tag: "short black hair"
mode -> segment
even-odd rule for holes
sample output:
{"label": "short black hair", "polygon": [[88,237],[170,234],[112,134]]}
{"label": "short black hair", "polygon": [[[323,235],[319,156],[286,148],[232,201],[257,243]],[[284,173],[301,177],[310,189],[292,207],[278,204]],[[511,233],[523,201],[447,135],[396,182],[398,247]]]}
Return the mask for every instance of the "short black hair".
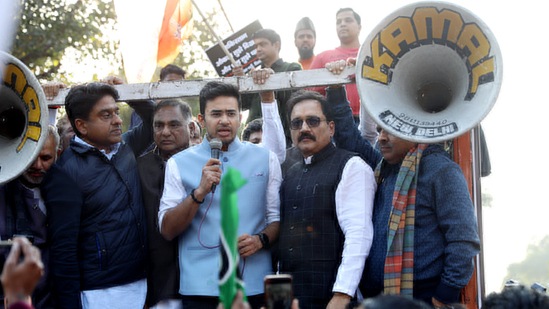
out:
{"label": "short black hair", "polygon": [[254,33],[252,39],[260,38],[264,38],[268,40],[273,44],[277,42],[281,43],[281,39],[280,35],[273,30],[271,29],[261,29]]}
{"label": "short black hair", "polygon": [[260,132],[264,131],[262,129],[263,121],[260,117],[249,122],[246,126],[242,133],[242,140],[245,141],[249,141],[251,133]]}
{"label": "short black hair", "polygon": [[359,14],[355,12],[352,8],[342,8],[337,11],[336,16],[336,18],[338,14],[345,11],[349,11],[353,13],[354,17],[357,22],[358,25],[361,25],[361,18]]}
{"label": "short black hair", "polygon": [[163,81],[166,77],[166,76],[170,74],[174,74],[182,76],[183,79],[185,79],[186,73],[186,71],[181,68],[177,66],[172,64],[169,64],[167,65],[161,69],[160,74],[160,80]]}
{"label": "short black hair", "polygon": [[71,87],[65,99],[65,109],[73,130],[78,137],[81,137],[81,133],[76,129],[75,120],[78,119],[88,120],[92,109],[103,97],[110,96],[117,100],[119,99],[118,91],[113,86],[103,83],[89,83],[87,84]]}
{"label": "short black hair", "polygon": [[182,115],[186,122],[190,123],[192,120],[192,112],[191,108],[188,103],[179,99],[166,99],[161,101],[155,106],[154,113],[155,114],[161,109],[167,107],[176,107],[180,109]]}
{"label": "short black hair", "polygon": [[426,303],[422,301],[416,299],[412,299],[401,295],[390,295],[380,295],[372,298],[368,298],[363,301],[360,308],[375,309],[395,308],[418,309],[430,309],[431,307]]}
{"label": "short black hair", "polygon": [[521,285],[515,286],[505,287],[502,292],[489,294],[483,302],[482,309],[536,309],[549,308],[549,296],[544,293],[538,291]]}
{"label": "short black hair", "polygon": [[321,106],[322,111],[327,121],[332,121],[333,117],[331,109],[328,102],[325,97],[317,92],[313,91],[305,90],[299,90],[291,95],[291,96],[287,102],[287,118],[289,123],[291,120],[291,114],[293,109],[295,105],[305,100],[314,100],[319,102]]}
{"label": "short black hair", "polygon": [[237,99],[238,103],[238,110],[241,111],[241,104],[240,95],[239,91],[237,87],[231,84],[220,82],[215,81],[211,81],[206,84],[201,90],[199,96],[199,100],[200,112],[203,116],[205,113],[206,103],[209,101],[221,96],[233,97]]}

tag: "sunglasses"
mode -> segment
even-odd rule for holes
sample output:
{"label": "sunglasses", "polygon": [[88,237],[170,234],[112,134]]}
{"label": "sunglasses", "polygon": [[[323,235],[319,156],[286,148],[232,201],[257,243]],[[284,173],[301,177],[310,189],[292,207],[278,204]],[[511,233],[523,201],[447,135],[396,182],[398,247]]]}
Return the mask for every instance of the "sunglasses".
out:
{"label": "sunglasses", "polygon": [[293,130],[299,130],[302,128],[303,122],[307,122],[306,123],[309,128],[315,128],[319,126],[321,122],[326,120],[316,116],[310,116],[305,119],[305,120],[298,118],[291,120],[290,124],[290,128]]}

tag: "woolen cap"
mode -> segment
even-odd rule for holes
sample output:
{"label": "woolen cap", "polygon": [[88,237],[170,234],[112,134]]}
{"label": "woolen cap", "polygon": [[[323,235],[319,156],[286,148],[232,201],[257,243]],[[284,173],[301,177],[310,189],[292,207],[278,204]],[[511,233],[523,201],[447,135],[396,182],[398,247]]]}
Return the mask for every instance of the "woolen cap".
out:
{"label": "woolen cap", "polygon": [[316,33],[314,25],[312,21],[309,17],[303,17],[302,19],[298,21],[294,34],[294,39],[299,31],[302,30],[311,30],[316,38]]}

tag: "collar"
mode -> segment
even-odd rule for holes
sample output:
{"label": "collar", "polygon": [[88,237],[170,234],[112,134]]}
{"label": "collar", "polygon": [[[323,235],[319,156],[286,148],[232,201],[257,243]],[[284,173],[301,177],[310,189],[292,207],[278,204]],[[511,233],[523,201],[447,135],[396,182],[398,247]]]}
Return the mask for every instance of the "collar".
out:
{"label": "collar", "polygon": [[[20,176],[20,177],[18,180],[19,189],[26,198],[36,198],[33,188],[26,186],[21,178],[24,176]],[[38,190],[38,196],[40,193],[39,192]],[[38,187],[37,187],[38,189],[40,188]]]}
{"label": "collar", "polygon": [[344,52],[357,52],[359,51],[359,47],[355,48],[348,48],[340,46],[338,47],[337,47],[334,49]]}
{"label": "collar", "polygon": [[278,68],[280,68],[283,64],[284,62],[282,58],[280,58],[276,60],[270,67],[272,69],[276,72]]}
{"label": "collar", "polygon": [[334,144],[330,142],[329,144],[317,153],[311,156],[304,158],[304,163],[307,165],[314,164],[323,160],[331,155],[335,152],[336,148]]}
{"label": "collar", "polygon": [[[223,153],[233,153],[237,151],[241,148],[243,144],[239,139],[238,137],[234,137],[236,138],[230,143],[227,151],[223,151]],[[200,150],[205,151],[211,154],[211,150],[208,138],[206,137],[205,137],[200,145],[193,147],[200,147]]]}
{"label": "collar", "polygon": [[313,56],[307,59],[301,59],[301,57],[298,61],[301,65],[303,70],[305,70],[309,69],[315,57],[314,53]]}
{"label": "collar", "polygon": [[160,152],[160,150],[156,144],[154,148],[152,151],[154,154],[160,157],[161,157]]}
{"label": "collar", "polygon": [[83,153],[89,151],[93,149],[97,149],[100,152],[106,157],[110,160],[118,151],[122,143],[122,142],[117,143],[111,146],[111,151],[107,154],[105,150],[100,150],[94,146],[86,142],[77,136],[75,135],[73,140],[71,142],[71,146],[75,146],[73,148],[76,152]]}
{"label": "collar", "polygon": [[[424,158],[432,154],[440,154],[449,158],[451,158],[449,154],[444,149],[441,144],[431,144],[423,151],[422,158]],[[381,168],[382,174],[385,170],[385,174],[393,172],[398,172],[400,169],[402,162],[403,161],[397,162],[399,163],[391,164],[389,163],[383,159],[382,159],[380,163],[381,163]]]}
{"label": "collar", "polygon": [[[162,157],[162,156],[160,152],[160,150],[156,144],[154,148],[152,151],[151,151],[154,156],[158,158],[163,162],[165,163],[168,161],[166,160]],[[174,155],[170,156],[170,159],[172,156]]]}

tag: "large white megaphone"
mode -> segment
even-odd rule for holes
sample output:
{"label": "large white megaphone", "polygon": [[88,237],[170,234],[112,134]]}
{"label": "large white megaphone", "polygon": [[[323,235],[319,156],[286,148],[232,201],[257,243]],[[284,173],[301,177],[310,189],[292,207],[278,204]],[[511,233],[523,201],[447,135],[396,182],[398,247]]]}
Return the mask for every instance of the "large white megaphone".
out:
{"label": "large white megaphone", "polygon": [[0,184],[7,182],[16,177],[28,168],[39,154],[48,134],[48,109],[44,93],[38,81],[24,64],[9,54],[0,51],[0,70],[2,78],[0,85]]}
{"label": "large white megaphone", "polygon": [[391,134],[410,141],[424,143],[432,143],[452,139],[475,127],[490,111],[496,100],[502,82],[502,61],[499,47],[492,33],[484,23],[469,11],[453,4],[441,2],[421,2],[406,6],[392,13],[381,22],[368,37],[361,47],[357,61],[357,85],[363,106],[378,125]]}

